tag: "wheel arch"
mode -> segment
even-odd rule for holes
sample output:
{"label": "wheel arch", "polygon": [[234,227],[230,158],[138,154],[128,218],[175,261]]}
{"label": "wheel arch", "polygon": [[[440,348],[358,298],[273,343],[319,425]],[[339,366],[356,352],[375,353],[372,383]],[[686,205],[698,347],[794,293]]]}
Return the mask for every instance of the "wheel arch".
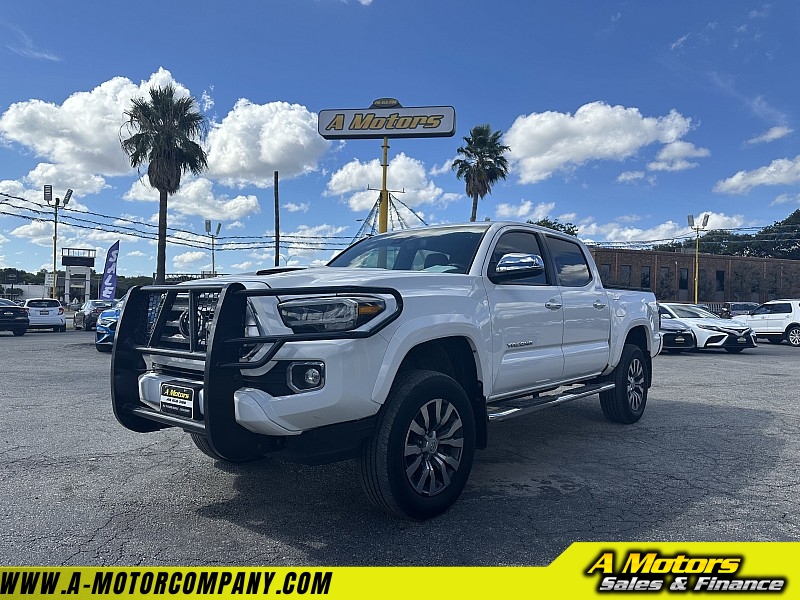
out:
{"label": "wheel arch", "polygon": [[482,382],[479,373],[479,365],[476,361],[476,353],[472,340],[465,336],[456,335],[430,339],[417,343],[406,352],[396,371],[393,380],[403,373],[418,369],[439,372],[450,377],[460,385],[469,399],[473,411],[476,430],[476,447],[481,449],[486,447],[488,440],[488,419]]}

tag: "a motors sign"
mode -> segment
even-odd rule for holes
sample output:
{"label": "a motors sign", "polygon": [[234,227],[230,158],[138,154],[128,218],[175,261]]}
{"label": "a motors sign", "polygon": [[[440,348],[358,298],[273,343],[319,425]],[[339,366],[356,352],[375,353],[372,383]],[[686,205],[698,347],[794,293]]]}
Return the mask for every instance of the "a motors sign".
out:
{"label": "a motors sign", "polygon": [[455,132],[455,109],[451,106],[417,107],[403,107],[398,104],[388,108],[381,108],[374,105],[368,109],[328,109],[320,111],[318,119],[318,130],[321,136],[327,139],[373,139],[380,138],[443,137],[453,136]]}

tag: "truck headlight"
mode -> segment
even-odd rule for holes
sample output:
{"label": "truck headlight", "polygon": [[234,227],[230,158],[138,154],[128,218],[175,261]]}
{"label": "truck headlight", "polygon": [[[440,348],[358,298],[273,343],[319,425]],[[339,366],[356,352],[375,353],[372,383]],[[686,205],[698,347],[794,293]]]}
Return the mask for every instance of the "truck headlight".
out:
{"label": "truck headlight", "polygon": [[290,328],[296,333],[309,333],[345,331],[357,328],[375,317],[385,310],[385,304],[382,299],[371,297],[322,297],[318,298],[305,298],[285,301],[278,304],[278,311],[285,325]]}

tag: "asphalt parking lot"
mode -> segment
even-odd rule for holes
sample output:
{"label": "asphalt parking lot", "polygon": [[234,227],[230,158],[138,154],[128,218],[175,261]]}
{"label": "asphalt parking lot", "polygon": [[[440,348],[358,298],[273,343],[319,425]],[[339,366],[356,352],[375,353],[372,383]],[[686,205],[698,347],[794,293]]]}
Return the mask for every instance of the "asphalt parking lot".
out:
{"label": "asphalt parking lot", "polygon": [[630,427],[604,421],[596,396],[492,426],[489,449],[478,453],[472,476],[460,501],[445,515],[424,523],[397,521],[373,509],[361,492],[354,463],[307,467],[272,460],[234,466],[218,464],[200,453],[186,435],[176,429],[141,435],[125,430],[114,420],[109,399],[109,356],[93,349],[94,332],[70,331],[63,333],[31,332],[20,338],[0,333],[2,419],[0,423],[0,514],[6,533],[0,537],[0,565],[546,565],[574,541],[800,541],[800,477],[796,464],[800,452],[799,349],[765,344],[736,356],[721,351],[659,356],[654,362],[654,383],[643,420]]}

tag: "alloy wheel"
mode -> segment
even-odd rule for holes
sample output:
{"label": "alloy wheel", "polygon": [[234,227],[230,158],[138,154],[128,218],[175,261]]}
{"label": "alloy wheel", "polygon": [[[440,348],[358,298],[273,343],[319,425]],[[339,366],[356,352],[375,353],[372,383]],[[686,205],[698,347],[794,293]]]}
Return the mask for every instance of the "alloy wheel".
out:
{"label": "alloy wheel", "polygon": [[438,398],[429,401],[421,407],[409,425],[405,436],[404,453],[404,464],[407,480],[417,493],[424,496],[434,496],[442,492],[450,485],[453,475],[458,471],[463,454],[464,434],[462,419],[454,405],[444,399]]}

